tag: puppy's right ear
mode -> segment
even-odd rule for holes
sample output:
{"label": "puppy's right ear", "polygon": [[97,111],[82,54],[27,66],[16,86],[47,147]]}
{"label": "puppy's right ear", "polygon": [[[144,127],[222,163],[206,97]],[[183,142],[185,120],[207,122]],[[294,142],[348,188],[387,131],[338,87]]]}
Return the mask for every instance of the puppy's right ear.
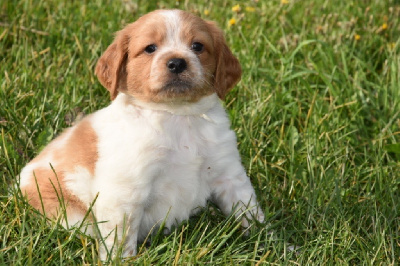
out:
{"label": "puppy's right ear", "polygon": [[110,45],[99,59],[95,69],[95,73],[101,83],[110,93],[111,100],[115,99],[118,93],[118,91],[122,91],[126,89],[126,83],[127,77],[126,66],[128,54],[128,50],[129,36],[127,33],[127,28],[117,32],[115,39],[111,45]]}

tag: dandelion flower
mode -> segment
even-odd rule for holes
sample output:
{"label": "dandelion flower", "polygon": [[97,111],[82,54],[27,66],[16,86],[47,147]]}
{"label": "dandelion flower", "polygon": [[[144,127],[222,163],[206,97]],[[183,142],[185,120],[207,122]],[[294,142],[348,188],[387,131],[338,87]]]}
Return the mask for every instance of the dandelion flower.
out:
{"label": "dandelion flower", "polygon": [[238,4],[234,6],[233,5],[232,10],[233,12],[237,12],[237,13],[241,11],[241,8],[239,4]]}
{"label": "dandelion flower", "polygon": [[289,4],[289,0],[281,0],[281,4]]}
{"label": "dandelion flower", "polygon": [[208,16],[210,12],[208,9],[205,9],[204,11],[204,15]]}
{"label": "dandelion flower", "polygon": [[355,34],[354,39],[357,41],[361,39],[361,36],[359,34]]}
{"label": "dandelion flower", "polygon": [[235,18],[231,18],[228,22],[229,26],[232,26],[236,24],[236,19]]}
{"label": "dandelion flower", "polygon": [[244,9],[248,12],[255,12],[255,8],[253,7],[252,7],[249,6]]}
{"label": "dandelion flower", "polygon": [[383,23],[383,25],[381,27],[382,30],[384,30],[388,29],[388,24],[387,23]]}

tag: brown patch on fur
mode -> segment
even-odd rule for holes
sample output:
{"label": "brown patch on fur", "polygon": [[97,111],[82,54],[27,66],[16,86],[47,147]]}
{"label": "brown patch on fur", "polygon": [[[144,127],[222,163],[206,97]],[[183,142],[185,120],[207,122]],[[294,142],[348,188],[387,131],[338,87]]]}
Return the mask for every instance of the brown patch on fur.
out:
{"label": "brown patch on fur", "polygon": [[[59,199],[63,199],[68,214],[77,212],[83,215],[87,212],[87,207],[65,186],[64,179],[65,175],[74,172],[77,166],[84,167],[93,175],[95,170],[95,165],[98,158],[97,143],[97,135],[92,127],[88,118],[86,118],[79,123],[75,127],[67,129],[64,133],[54,140],[34,159],[29,163],[44,162],[45,164],[49,163],[48,167],[41,166],[33,170],[30,184],[21,188],[26,195],[30,204],[41,212],[45,212],[47,216],[52,217],[56,216],[60,208],[60,204]],[[52,161],[47,162],[43,161],[48,158]],[[51,169],[50,163],[54,168],[55,169]]]}
{"label": "brown patch on fur", "polygon": [[95,169],[95,164],[98,158],[97,143],[98,142],[96,133],[92,127],[88,119],[84,119],[73,128],[73,131],[66,143],[61,152],[54,153],[54,157],[56,161],[59,161],[59,165],[63,167],[67,172],[73,171],[76,166],[81,166],[87,168],[93,176]]}
{"label": "brown patch on fur", "polygon": [[71,215],[77,212],[85,216],[87,209],[82,202],[65,188],[63,181],[64,176],[62,171],[57,171],[57,175],[52,169],[40,168],[34,170],[33,179],[29,186],[22,188],[23,192],[26,194],[28,201],[34,208],[38,209],[41,213],[45,213],[49,217],[56,217],[60,210],[61,205],[60,201],[64,203],[65,208],[67,215]]}

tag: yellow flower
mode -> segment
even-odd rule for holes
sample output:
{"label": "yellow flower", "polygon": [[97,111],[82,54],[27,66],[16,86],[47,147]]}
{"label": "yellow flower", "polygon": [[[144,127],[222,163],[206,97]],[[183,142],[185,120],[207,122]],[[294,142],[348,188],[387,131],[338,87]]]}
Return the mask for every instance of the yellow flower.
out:
{"label": "yellow flower", "polygon": [[254,7],[250,7],[248,6],[244,9],[248,12],[255,12],[255,8]]}
{"label": "yellow flower", "polygon": [[208,9],[205,9],[204,11],[204,15],[208,16],[210,12]]}
{"label": "yellow flower", "polygon": [[228,22],[229,26],[235,25],[236,23],[236,19],[235,18],[231,18]]}
{"label": "yellow flower", "polygon": [[357,41],[361,39],[361,36],[359,34],[355,34],[354,39]]}
{"label": "yellow flower", "polygon": [[387,23],[383,23],[382,27],[381,25],[382,30],[384,30],[388,29],[388,24]]}
{"label": "yellow flower", "polygon": [[289,1],[287,0],[281,0],[281,4],[289,4]]}
{"label": "yellow flower", "polygon": [[241,11],[241,8],[239,4],[238,4],[234,6],[233,5],[232,10],[233,12],[237,12],[237,13]]}

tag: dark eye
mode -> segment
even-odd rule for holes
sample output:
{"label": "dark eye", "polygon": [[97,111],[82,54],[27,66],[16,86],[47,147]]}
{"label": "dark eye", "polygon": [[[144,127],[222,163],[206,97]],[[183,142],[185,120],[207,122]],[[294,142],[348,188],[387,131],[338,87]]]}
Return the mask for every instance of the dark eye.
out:
{"label": "dark eye", "polygon": [[204,46],[203,44],[198,42],[194,42],[191,47],[192,50],[198,53],[202,52],[204,50]]}
{"label": "dark eye", "polygon": [[147,46],[146,47],[144,51],[148,54],[151,54],[155,52],[157,50],[157,46],[155,44],[152,44]]}

